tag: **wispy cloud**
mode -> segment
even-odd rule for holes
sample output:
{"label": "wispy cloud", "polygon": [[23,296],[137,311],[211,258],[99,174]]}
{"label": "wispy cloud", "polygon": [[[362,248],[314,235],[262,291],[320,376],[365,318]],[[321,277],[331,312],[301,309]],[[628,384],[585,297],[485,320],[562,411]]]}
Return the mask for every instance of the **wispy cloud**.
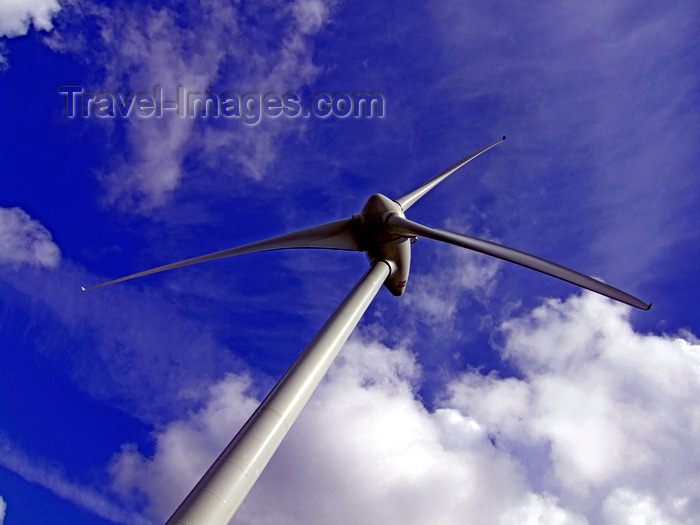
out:
{"label": "wispy cloud", "polygon": [[69,261],[65,261],[54,271],[0,269],[0,278],[31,300],[26,306],[45,319],[48,325],[70,330],[71,344],[44,343],[33,350],[45,353],[65,364],[66,373],[82,389],[97,399],[108,399],[131,414],[146,420],[168,419],[199,402],[208,386],[226,373],[241,367],[235,355],[218,341],[212,330],[189,318],[172,303],[151,290],[124,286],[105,289],[103,293],[81,292],[80,287],[87,282],[103,281]]}
{"label": "wispy cloud", "polygon": [[[430,250],[435,254],[433,258],[435,264],[430,272],[418,271],[412,278],[405,297],[406,303],[416,314],[441,330],[452,326],[460,302],[464,302],[465,296],[470,295],[475,299],[482,302],[487,302],[495,288],[498,271],[501,265],[500,260],[470,250],[431,240],[419,239],[421,246],[416,246],[416,250]],[[466,234],[470,233],[470,227],[462,220],[452,217],[445,222],[444,229]],[[488,234],[479,234],[483,238],[487,238]]]}
{"label": "wispy cloud", "polygon": [[[440,86],[441,92],[467,110],[482,111],[483,100],[495,98],[509,110],[496,112],[499,128],[506,128],[511,142],[499,152],[500,175],[485,182],[499,198],[482,211],[508,225],[511,239],[524,239],[545,244],[544,231],[548,240],[569,240],[582,231],[591,236],[584,254],[612,280],[623,284],[648,275],[648,266],[672,244],[687,241],[697,231],[689,226],[692,207],[697,207],[696,153],[697,121],[695,107],[698,84],[689,49],[696,36],[697,5],[684,1],[666,9],[657,9],[653,3],[620,2],[581,5],[571,2],[549,2],[509,13],[509,17],[485,4],[446,1],[431,5],[431,14],[445,54],[445,73]],[[571,254],[575,256],[582,244],[571,242]]]}
{"label": "wispy cloud", "polygon": [[[316,0],[300,0],[294,4],[280,3],[275,9],[277,19],[271,20],[267,9],[259,11],[218,0],[202,0],[183,14],[165,5],[157,9],[136,4],[131,9],[82,6],[82,14],[98,22],[101,41],[97,51],[70,43],[79,27],[68,27],[48,41],[55,50],[67,50],[85,56],[105,70],[105,77],[100,83],[103,91],[152,92],[155,85],[162,86],[173,97],[178,85],[200,94],[221,87],[217,93],[233,91],[241,94],[294,91],[316,78],[320,69],[313,64],[313,36],[328,22],[332,3]],[[261,179],[276,158],[275,138],[287,131],[281,121],[268,119],[255,126],[248,126],[239,122],[210,122],[166,114],[161,118],[143,119],[133,118],[124,122],[127,150],[102,177],[107,191],[106,202],[126,210],[147,213],[164,205],[184,180],[186,173],[183,162],[188,155],[196,157],[204,165]],[[262,37],[254,28],[258,25],[276,24],[272,36]],[[257,20],[252,26],[244,23],[246,19]]]}
{"label": "wispy cloud", "polygon": [[[222,35],[237,33],[235,15],[231,6],[206,4],[199,16],[187,21],[194,25],[188,28],[181,27],[174,12],[166,7],[157,10],[143,5],[127,10],[117,8],[98,13],[105,55],[108,59],[105,78],[102,83],[105,90],[118,91],[123,87],[130,92],[151,91],[155,85],[161,85],[171,98],[179,85],[192,91],[205,92],[215,77],[226,50],[222,45]],[[191,146],[189,142],[195,120],[166,114],[164,118],[142,119],[131,119],[126,122],[128,149],[123,160],[105,179],[109,202],[118,204],[125,209],[146,210],[163,205],[181,181],[183,174],[181,163]]]}
{"label": "wispy cloud", "polygon": [[[113,522],[127,524],[150,525],[150,521],[135,513],[124,511],[121,507],[93,488],[85,486],[67,479],[60,469],[30,457],[6,437],[0,434],[0,465],[20,476],[29,482],[38,484],[56,495],[81,507],[96,515]],[[0,525],[3,521],[6,505],[0,497]]]}
{"label": "wispy cloud", "polygon": [[53,27],[52,18],[61,10],[61,6],[57,0],[5,0],[0,5],[0,36],[14,37],[24,35],[28,32],[30,26],[34,26],[38,30],[50,31]]}
{"label": "wispy cloud", "polygon": [[65,346],[58,344],[50,348],[35,348],[65,362],[66,371],[79,386],[97,398],[108,398],[137,416],[147,419],[168,418],[200,400],[203,390],[226,373],[240,367],[235,356],[217,340],[211,330],[190,319],[170,302],[147,290],[142,291],[129,287],[117,287],[98,293],[82,293],[79,288],[86,283],[104,281],[68,260],[60,262],[60,250],[45,227],[19,208],[0,208],[0,279],[23,294],[28,302],[25,306],[43,317],[49,312],[49,325],[55,323],[70,330],[73,344]]}
{"label": "wispy cloud", "polygon": [[16,267],[24,264],[37,267],[54,268],[60,263],[60,251],[57,245],[52,241],[52,237],[48,230],[40,223],[32,218],[21,208],[0,208],[0,262]]}

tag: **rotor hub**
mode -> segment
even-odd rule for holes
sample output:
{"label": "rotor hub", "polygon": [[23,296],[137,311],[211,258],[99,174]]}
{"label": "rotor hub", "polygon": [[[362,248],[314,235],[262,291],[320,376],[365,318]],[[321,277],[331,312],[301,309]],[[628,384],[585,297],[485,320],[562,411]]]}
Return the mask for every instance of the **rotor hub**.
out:
{"label": "rotor hub", "polygon": [[390,213],[405,217],[400,205],[396,202],[381,194],[373,194],[367,201],[360,214],[354,215],[352,223],[354,232],[361,250],[365,251],[370,261],[383,260],[387,262],[393,270],[384,284],[394,295],[399,296],[403,294],[408,278],[410,266],[410,245],[409,238],[389,231],[386,226],[386,218]]}

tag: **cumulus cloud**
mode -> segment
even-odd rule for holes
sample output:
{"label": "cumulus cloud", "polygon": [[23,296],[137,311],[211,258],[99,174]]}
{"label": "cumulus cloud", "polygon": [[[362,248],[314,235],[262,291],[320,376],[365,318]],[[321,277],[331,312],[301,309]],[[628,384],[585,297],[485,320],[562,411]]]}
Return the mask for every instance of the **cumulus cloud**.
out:
{"label": "cumulus cloud", "polygon": [[[494,447],[484,427],[472,418],[447,407],[430,413],[415,396],[421,373],[413,354],[404,349],[392,350],[381,344],[352,340],[346,348],[236,516],[243,523],[267,524],[346,523],[422,524],[463,523],[466,516],[471,523],[518,524],[546,520],[550,523],[586,523],[581,517],[561,507],[554,495],[531,492],[518,464],[509,454]],[[236,431],[257,402],[244,394],[248,384],[239,377],[231,376],[212,389],[208,407],[155,433],[156,448],[153,457],[145,457],[131,445],[125,447],[112,464],[116,490],[132,503],[145,494],[149,503],[145,512],[159,520],[167,517]],[[299,501],[314,502],[299,506]]]}
{"label": "cumulus cloud", "polygon": [[700,485],[698,479],[700,419],[695,402],[700,394],[700,346],[681,337],[636,334],[628,319],[630,308],[616,304],[589,292],[563,301],[551,300],[522,318],[510,320],[503,325],[505,340],[503,352],[523,374],[522,379],[466,374],[451,385],[448,406],[457,407],[484,425],[502,448],[521,458],[531,480],[559,497],[566,507],[589,516],[590,521],[608,523],[692,523],[700,519]]}
{"label": "cumulus cloud", "polygon": [[4,524],[4,519],[7,506],[3,498],[1,496],[0,499],[0,525]]}
{"label": "cumulus cloud", "polygon": [[52,236],[44,226],[32,218],[21,208],[0,208],[0,263],[8,264],[16,267],[23,264],[37,267],[54,268],[60,263],[60,251],[58,247],[52,240]]}
{"label": "cumulus cloud", "polygon": [[257,406],[258,402],[247,393],[251,383],[248,377],[229,374],[225,379],[210,388],[209,403],[199,411],[191,413],[187,419],[170,423],[165,429],[155,434],[156,456],[147,459],[141,455],[134,445],[126,444],[109,467],[114,480],[113,489],[132,505],[144,496],[148,496],[147,514],[159,518],[167,518],[207,469],[212,459],[216,457]]}
{"label": "cumulus cloud", "polygon": [[[81,485],[65,478],[64,474],[57,468],[46,464],[29,457],[26,453],[4,436],[0,434],[0,465],[15,473],[31,483],[36,483],[64,499],[82,507],[96,515],[117,523],[147,525],[151,523],[137,514],[123,511],[119,506],[92,488]],[[4,501],[0,497],[0,525],[3,521],[6,507]]]}
{"label": "cumulus cloud", "polygon": [[[628,319],[629,310],[588,292],[565,301],[551,300],[524,316],[503,323],[503,352],[517,367],[522,377],[503,378],[468,371],[452,381],[437,409],[429,411],[416,394],[423,378],[414,354],[405,348],[391,349],[376,342],[353,339],[347,345],[236,516],[242,523],[261,525],[280,523],[377,523],[400,524],[449,523],[550,524],[695,523],[700,517],[700,489],[697,446],[700,420],[695,402],[700,394],[700,347],[684,338],[635,333]],[[155,432],[155,453],[148,457],[129,444],[113,460],[114,489],[131,505],[146,496],[146,513],[157,520],[168,516],[258,403],[248,393],[248,379],[231,375],[211,389],[207,406]]]}
{"label": "cumulus cloud", "polygon": [[28,32],[30,26],[33,25],[38,30],[50,31],[53,27],[52,18],[60,11],[61,7],[57,0],[5,0],[0,5],[0,36],[14,37],[24,35]]}

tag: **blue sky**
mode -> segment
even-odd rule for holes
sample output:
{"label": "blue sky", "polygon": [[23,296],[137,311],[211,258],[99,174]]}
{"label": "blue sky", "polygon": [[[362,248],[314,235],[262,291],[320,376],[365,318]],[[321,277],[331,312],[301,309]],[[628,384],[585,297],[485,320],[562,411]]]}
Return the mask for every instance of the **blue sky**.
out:
{"label": "blue sky", "polygon": [[[164,521],[368,266],[362,254],[330,251],[270,252],[217,261],[84,293],[79,288],[159,265],[350,216],[376,191],[397,199],[456,160],[506,134],[509,140],[469,164],[410,209],[409,219],[494,240],[591,274],[655,304],[649,313],[630,309],[534,272],[422,238],[413,248],[412,274],[403,298],[383,289],[232,523],[248,524],[301,523],[555,523],[559,524],[692,523],[700,521],[699,298],[698,15],[697,2],[429,2],[235,2],[107,2],[18,0],[0,2],[0,346],[0,524],[158,523]],[[385,102],[383,118],[264,118],[254,126],[233,118],[67,118],[59,85],[112,94],[190,89],[218,93],[296,93],[307,102],[316,93],[380,92]]]}

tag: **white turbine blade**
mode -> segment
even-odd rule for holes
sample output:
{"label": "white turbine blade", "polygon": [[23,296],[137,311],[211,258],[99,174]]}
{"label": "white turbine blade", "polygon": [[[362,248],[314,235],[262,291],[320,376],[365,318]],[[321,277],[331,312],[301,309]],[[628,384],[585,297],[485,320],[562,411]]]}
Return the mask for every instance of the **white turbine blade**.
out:
{"label": "white turbine blade", "polygon": [[565,267],[530,254],[492,242],[444,230],[429,228],[393,214],[386,219],[387,228],[392,232],[404,236],[421,236],[463,247],[521,265],[577,285],[616,300],[644,310],[651,309],[650,305],[627,293],[588,276]]}
{"label": "white turbine blade", "polygon": [[271,238],[205,255],[184,260],[136,273],[94,286],[82,290],[86,291],[139,277],[198,263],[239,255],[265,251],[300,248],[314,248],[359,251],[359,247],[351,227],[352,219],[345,219],[285,234]]}
{"label": "white turbine blade", "polygon": [[417,189],[395,200],[401,207],[404,212],[428,192],[450,175],[470,161],[490,149],[504,141],[507,137],[503,136],[503,138],[469,155],[450,166],[433,178]]}

